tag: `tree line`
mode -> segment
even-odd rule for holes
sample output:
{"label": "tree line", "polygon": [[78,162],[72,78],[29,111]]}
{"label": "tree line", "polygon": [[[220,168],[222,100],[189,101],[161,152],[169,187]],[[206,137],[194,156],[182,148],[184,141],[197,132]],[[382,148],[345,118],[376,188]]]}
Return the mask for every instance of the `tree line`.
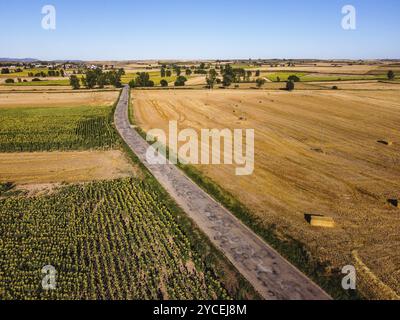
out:
{"label": "tree line", "polygon": [[96,87],[103,88],[107,85],[111,85],[117,88],[122,88],[121,78],[125,73],[124,69],[121,69],[104,72],[98,68],[96,69],[87,69],[84,73],[84,77],[80,78],[76,75],[70,75],[70,84],[73,89],[80,89],[81,85],[88,89],[92,89]]}
{"label": "tree line", "polygon": [[[129,83],[130,88],[144,87],[154,87],[155,85],[154,81],[150,79],[150,74],[146,72],[139,72],[141,73],[137,73],[136,79],[132,79]],[[174,83],[174,85],[178,87],[181,86],[185,86],[187,79],[186,77],[181,75],[181,73],[180,72]],[[163,87],[168,87],[169,83],[166,79],[162,79],[159,84]],[[167,70],[164,75],[170,78],[171,74],[168,76],[168,71],[170,71],[171,70]]]}

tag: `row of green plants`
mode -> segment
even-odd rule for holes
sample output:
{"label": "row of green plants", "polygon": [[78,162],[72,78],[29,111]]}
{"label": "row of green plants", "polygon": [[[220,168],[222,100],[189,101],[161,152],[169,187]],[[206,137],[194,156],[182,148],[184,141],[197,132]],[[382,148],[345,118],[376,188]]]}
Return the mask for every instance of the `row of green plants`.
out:
{"label": "row of green plants", "polygon": [[[182,230],[175,216],[157,194],[150,184],[132,178],[63,187],[54,194],[34,198],[10,197],[0,199],[0,299],[186,299],[229,299],[228,294],[214,274],[207,269],[202,258],[193,250],[189,239]],[[45,265],[52,265],[57,272],[55,290],[43,290],[42,280],[45,275],[40,272]]]}
{"label": "row of green plants", "polygon": [[23,152],[65,150],[98,149],[108,149],[120,146],[119,137],[112,125],[112,116],[113,107],[109,106],[97,106],[95,107],[74,107],[52,108],[4,108],[0,109],[0,152]]}

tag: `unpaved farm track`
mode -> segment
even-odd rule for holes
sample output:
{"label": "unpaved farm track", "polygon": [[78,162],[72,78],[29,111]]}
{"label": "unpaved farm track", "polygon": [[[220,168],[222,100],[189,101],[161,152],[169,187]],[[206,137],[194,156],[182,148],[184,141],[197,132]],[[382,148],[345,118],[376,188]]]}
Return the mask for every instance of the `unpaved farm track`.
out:
{"label": "unpaved farm track", "polygon": [[149,163],[146,158],[146,152],[149,147],[147,143],[130,125],[128,118],[129,87],[125,86],[123,90],[115,112],[115,124],[118,131],[124,140],[142,162],[172,197],[211,240],[218,249],[222,251],[225,255],[239,271],[266,300],[325,300],[330,298],[325,292],[281,256],[225,208],[213,199],[209,195],[193,182],[181,171],[173,165],[154,165]]}

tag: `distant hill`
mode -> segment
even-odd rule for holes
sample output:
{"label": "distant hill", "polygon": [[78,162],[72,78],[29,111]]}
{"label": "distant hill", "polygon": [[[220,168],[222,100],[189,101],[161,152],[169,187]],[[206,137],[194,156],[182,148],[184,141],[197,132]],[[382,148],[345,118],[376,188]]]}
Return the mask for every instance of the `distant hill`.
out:
{"label": "distant hill", "polygon": [[42,60],[31,58],[0,58],[0,62],[13,62],[26,63],[43,62],[47,62],[62,63],[66,62],[77,63],[81,63],[84,61],[78,60],[54,60],[50,61]]}
{"label": "distant hill", "polygon": [[39,61],[39,60],[31,58],[0,58],[0,62],[23,62],[28,63],[35,62]]}

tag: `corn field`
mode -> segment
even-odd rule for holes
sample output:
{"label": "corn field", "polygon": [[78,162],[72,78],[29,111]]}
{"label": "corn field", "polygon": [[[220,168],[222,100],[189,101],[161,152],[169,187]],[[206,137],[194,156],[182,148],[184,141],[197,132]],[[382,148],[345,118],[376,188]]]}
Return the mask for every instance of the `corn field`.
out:
{"label": "corn field", "polygon": [[119,138],[112,126],[112,107],[55,107],[51,108],[4,108],[0,109],[0,152],[24,152],[66,150],[97,149],[108,149],[119,146]]}
{"label": "corn field", "polygon": [[[7,299],[216,299],[228,299],[227,294],[214,274],[205,268],[205,263],[193,249],[189,240],[177,223],[176,218],[147,183],[131,178],[111,181],[98,182],[82,185],[65,186],[50,195],[33,197],[0,197],[0,300]],[[45,275],[40,272],[45,265],[53,265],[56,271],[56,288],[52,290],[43,290],[42,280]],[[96,122],[89,125],[97,126]]]}

